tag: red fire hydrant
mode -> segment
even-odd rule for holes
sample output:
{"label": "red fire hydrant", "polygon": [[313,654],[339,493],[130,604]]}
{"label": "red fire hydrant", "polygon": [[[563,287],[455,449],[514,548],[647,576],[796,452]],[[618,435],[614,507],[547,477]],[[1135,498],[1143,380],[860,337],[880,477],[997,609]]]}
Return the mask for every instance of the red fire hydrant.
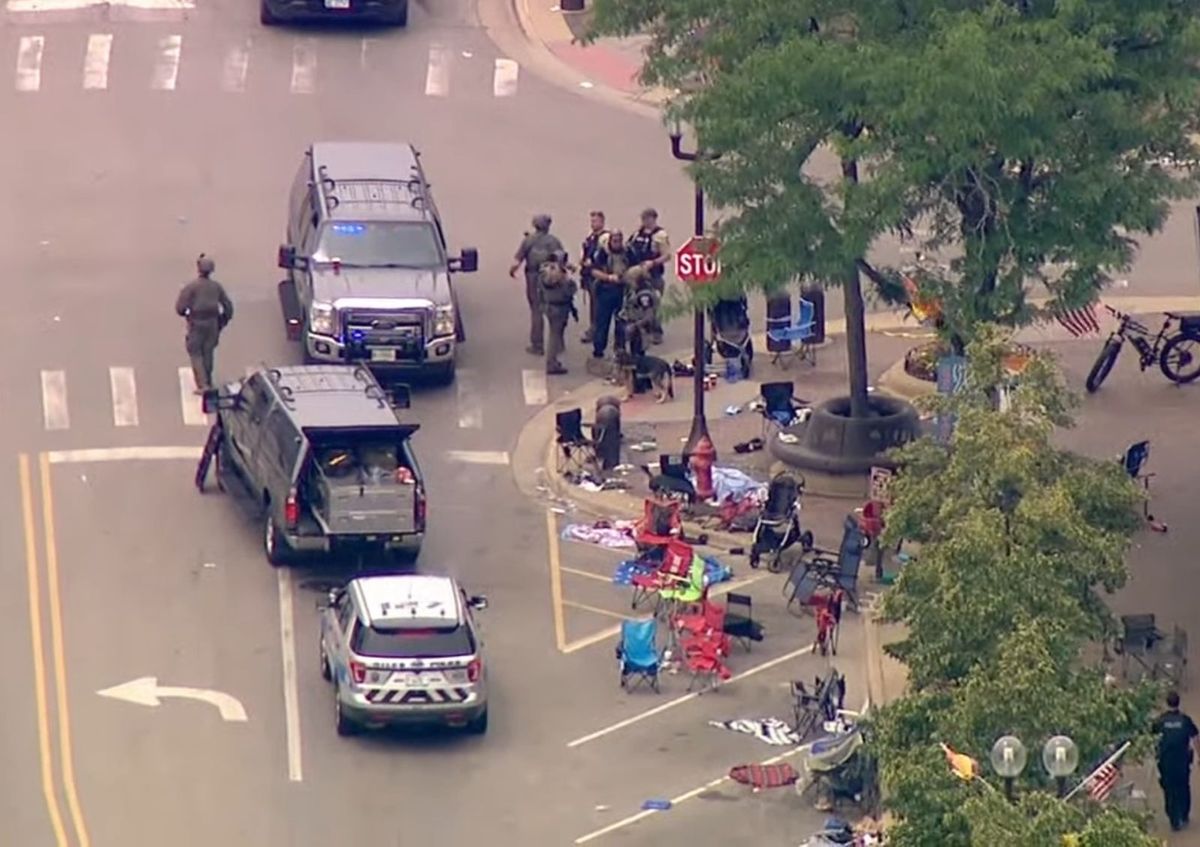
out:
{"label": "red fire hydrant", "polygon": [[690,457],[690,465],[696,479],[696,491],[698,499],[706,501],[715,495],[713,483],[712,472],[717,457],[715,447],[706,433],[699,440]]}

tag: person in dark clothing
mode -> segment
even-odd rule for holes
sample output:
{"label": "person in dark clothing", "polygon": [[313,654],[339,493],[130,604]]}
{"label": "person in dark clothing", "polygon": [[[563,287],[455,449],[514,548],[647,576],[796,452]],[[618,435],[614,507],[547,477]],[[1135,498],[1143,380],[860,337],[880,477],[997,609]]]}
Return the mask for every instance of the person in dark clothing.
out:
{"label": "person in dark clothing", "polygon": [[624,306],[627,285],[626,280],[631,264],[626,251],[623,233],[619,230],[614,230],[609,233],[607,245],[598,251],[593,261],[592,271],[594,296],[596,300],[596,321],[593,339],[593,358],[603,359],[608,344],[610,327],[616,320],[614,345],[617,350],[624,346],[623,328],[618,317]]}
{"label": "person in dark clothing", "polygon": [[1191,800],[1190,787],[1190,771],[1199,732],[1192,718],[1180,710],[1180,698],[1178,692],[1170,691],[1166,698],[1167,710],[1153,722],[1153,731],[1159,736],[1157,759],[1160,785],[1163,791],[1165,810],[1172,829],[1177,832],[1189,823]]}
{"label": "person in dark clothing", "polygon": [[551,375],[567,374],[567,370],[560,359],[565,347],[565,333],[569,319],[575,311],[574,298],[577,286],[571,276],[566,251],[559,251],[539,269],[542,302],[549,328],[546,346],[546,374]]}
{"label": "person in dark clothing", "polygon": [[598,254],[607,244],[608,233],[604,211],[597,211],[590,212],[590,229],[581,246],[580,271],[580,286],[587,295],[588,303],[588,325],[580,340],[584,343],[592,343],[596,325],[597,305],[593,289],[592,267]]}
{"label": "person in dark clothing", "polygon": [[198,394],[202,394],[213,387],[213,375],[215,351],[222,331],[233,318],[234,308],[222,285],[211,276],[215,269],[215,262],[205,254],[201,254],[196,261],[197,277],[185,285],[178,295],[175,307],[177,314],[185,319],[187,327],[185,347],[189,357]]}
{"label": "person in dark clothing", "polygon": [[530,355],[544,356],[544,343],[545,323],[539,276],[540,267],[556,253],[564,249],[560,240],[549,232],[552,222],[549,214],[537,214],[532,219],[533,231],[525,234],[514,256],[514,261],[509,270],[509,276],[515,278],[517,271],[524,265],[526,295],[530,313],[530,327],[529,346],[525,349]]}
{"label": "person in dark clothing", "polygon": [[[640,216],[640,226],[628,241],[628,250],[632,264],[641,266],[647,275],[648,282],[658,296],[660,303],[665,290],[665,275],[666,263],[670,260],[672,253],[667,233],[658,223],[658,212],[652,208],[646,208]],[[663,328],[656,312],[651,322],[649,336],[652,344],[661,344],[663,340]]]}

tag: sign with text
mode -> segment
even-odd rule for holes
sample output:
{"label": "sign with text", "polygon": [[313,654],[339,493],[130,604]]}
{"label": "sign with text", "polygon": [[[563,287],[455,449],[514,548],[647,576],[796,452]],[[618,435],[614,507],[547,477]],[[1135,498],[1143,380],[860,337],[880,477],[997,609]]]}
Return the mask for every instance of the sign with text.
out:
{"label": "sign with text", "polygon": [[674,256],[674,268],[676,277],[681,281],[691,284],[703,284],[715,282],[720,278],[721,272],[720,262],[717,256],[720,248],[719,242],[715,238],[698,236],[694,236],[678,248]]}
{"label": "sign with text", "polygon": [[[937,385],[938,393],[949,396],[960,392],[965,384],[967,372],[967,362],[966,357],[957,355],[947,355],[939,359],[937,369]],[[951,414],[938,415],[936,422],[937,438],[944,443],[948,443],[952,435],[955,423],[955,416]]]}

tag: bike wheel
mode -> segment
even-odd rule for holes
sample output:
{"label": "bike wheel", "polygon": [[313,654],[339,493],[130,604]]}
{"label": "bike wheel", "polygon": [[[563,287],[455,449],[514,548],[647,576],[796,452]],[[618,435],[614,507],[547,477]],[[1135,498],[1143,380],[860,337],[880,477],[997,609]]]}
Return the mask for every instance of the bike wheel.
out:
{"label": "bike wheel", "polygon": [[1190,383],[1200,377],[1200,339],[1194,336],[1180,334],[1171,338],[1163,348],[1159,361],[1161,371],[1170,380],[1178,384]]}
{"label": "bike wheel", "polygon": [[1088,392],[1093,393],[1099,389],[1110,373],[1116,361],[1122,345],[1120,340],[1110,337],[1106,342],[1090,371],[1087,377],[1085,385]]}

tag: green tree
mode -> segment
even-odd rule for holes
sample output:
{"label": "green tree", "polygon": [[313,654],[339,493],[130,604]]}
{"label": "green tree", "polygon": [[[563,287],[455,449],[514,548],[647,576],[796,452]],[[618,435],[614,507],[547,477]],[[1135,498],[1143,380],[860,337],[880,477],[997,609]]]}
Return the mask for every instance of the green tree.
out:
{"label": "green tree", "polygon": [[967,800],[964,806],[964,815],[969,822],[973,843],[993,847],[1158,847],[1159,841],[1143,832],[1138,822],[1124,815],[1103,810],[1090,817],[1079,807],[1062,803],[1052,796],[1044,793],[1025,794],[1015,806],[995,792],[982,791]]}
{"label": "green tree", "polygon": [[728,285],[737,289],[774,288],[798,276],[844,287],[852,397],[859,412],[865,407],[866,387],[860,271],[890,300],[904,297],[895,269],[873,266],[865,257],[883,232],[908,231],[922,217],[932,222],[925,249],[956,248],[949,272],[921,281],[944,302],[947,334],[959,343],[971,339],[976,322],[1027,323],[1036,316],[1026,297],[1039,282],[1061,306],[1091,302],[1110,273],[1129,264],[1136,235],[1160,227],[1170,198],[1189,192],[1194,181],[1157,165],[1162,156],[1193,160],[1200,42],[1196,0],[1008,0],[920,0],[891,4],[859,0],[596,0],[592,37],[648,32],[652,39],[643,71],[644,81],[682,91],[672,109],[695,128],[700,145],[721,158],[696,164],[692,173],[717,203],[735,212],[721,227]]}
{"label": "green tree", "polygon": [[[925,438],[897,451],[903,471],[893,484],[885,544],[904,538],[919,545],[919,552],[884,598],[883,615],[906,625],[906,637],[888,649],[909,667],[909,695],[879,712],[873,735],[891,808],[901,819],[894,841],[898,847],[949,847],[1003,844],[1051,844],[1054,837],[1083,828],[1076,809],[1019,823],[963,803],[966,786],[950,775],[938,746],[939,742],[984,762],[996,738],[1014,733],[1029,746],[1031,763],[1020,781],[1022,790],[1044,789],[1047,777],[1035,763],[1041,744],[1052,735],[1067,734],[1079,745],[1083,765],[1099,762],[1113,743],[1130,738],[1143,745],[1154,691],[1113,687],[1088,651],[1113,630],[1103,595],[1121,586],[1127,576],[1123,558],[1140,523],[1140,493],[1116,462],[1091,461],[1054,447],[1054,429],[1069,425],[1074,398],[1066,392],[1053,360],[1045,353],[1032,353],[1015,383],[1008,373],[1009,330],[982,326],[968,349],[968,370],[961,394],[928,400],[939,415],[955,415],[956,425],[948,445]],[[998,412],[992,399],[1000,387],[1008,389],[1008,409]],[[988,839],[1007,826],[1015,834],[1002,842]]]}

